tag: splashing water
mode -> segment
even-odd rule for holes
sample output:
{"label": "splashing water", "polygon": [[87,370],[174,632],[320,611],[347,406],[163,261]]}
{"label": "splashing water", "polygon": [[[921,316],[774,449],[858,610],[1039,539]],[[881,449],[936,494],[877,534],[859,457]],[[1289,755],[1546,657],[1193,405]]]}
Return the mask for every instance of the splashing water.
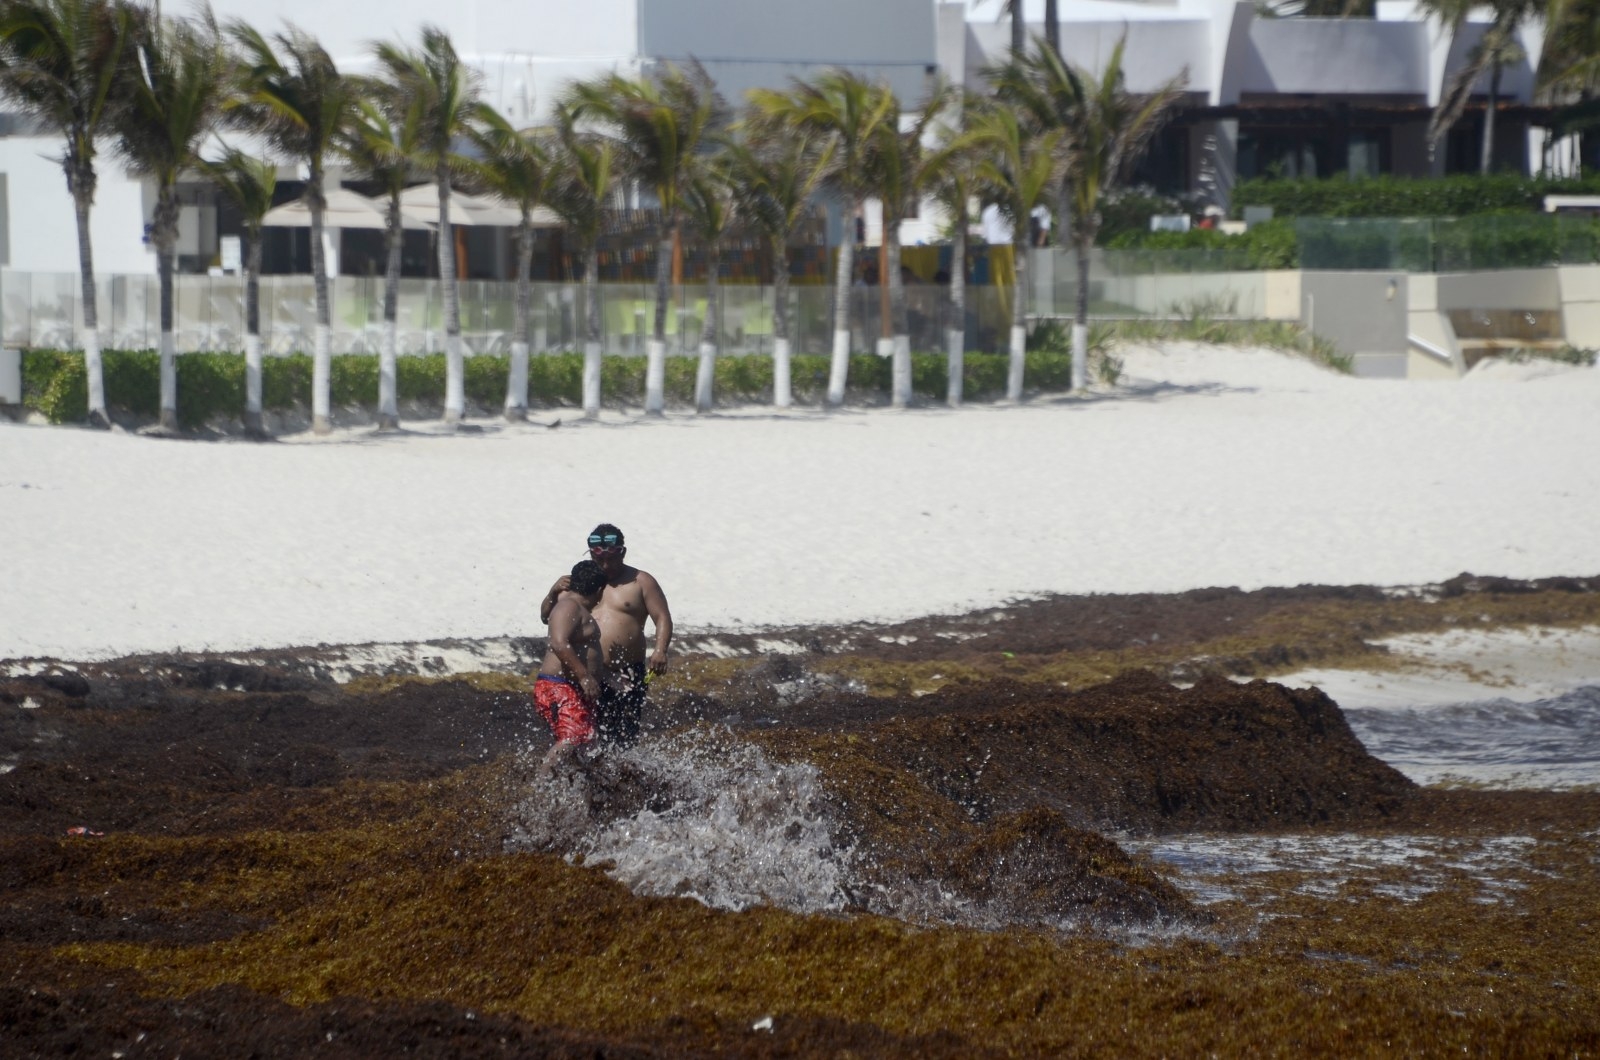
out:
{"label": "splashing water", "polygon": [[563,852],[570,860],[604,864],[607,874],[640,895],[692,897],[711,907],[737,911],[759,903],[807,913],[844,909],[850,852],[835,847],[816,768],[805,764],[782,765],[769,762],[758,748],[735,740],[727,730],[691,729],[670,738],[600,755],[580,771],[530,781],[516,808],[508,848]]}

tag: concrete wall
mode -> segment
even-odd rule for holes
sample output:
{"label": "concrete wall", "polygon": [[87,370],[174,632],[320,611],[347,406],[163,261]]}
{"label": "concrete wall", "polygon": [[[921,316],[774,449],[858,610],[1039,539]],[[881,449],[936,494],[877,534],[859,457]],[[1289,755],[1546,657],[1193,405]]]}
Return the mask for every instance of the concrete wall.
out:
{"label": "concrete wall", "polygon": [[1564,266],[1558,269],[1558,284],[1563,316],[1565,340],[1575,346],[1591,349],[1600,348],[1600,265]]}
{"label": "concrete wall", "polygon": [[697,58],[713,76],[731,103],[739,103],[750,87],[786,87],[791,78],[808,78],[830,67],[842,67],[887,80],[908,103],[924,94],[938,61],[933,4],[928,0],[810,0],[806,3],[751,3],[746,0],[650,0],[639,5],[639,49],[644,56],[677,60]]}
{"label": "concrete wall", "polygon": [[[8,265],[18,271],[76,273],[79,269],[76,213],[58,160],[65,144],[55,137],[0,137],[0,173],[5,173]],[[124,175],[115,156],[104,150],[98,160],[99,181],[90,227],[96,273],[154,273],[155,255],[143,242],[144,206],[142,183]]]}
{"label": "concrete wall", "polygon": [[1249,26],[1251,47],[1245,55],[1238,85],[1240,93],[1288,93],[1410,95],[1421,96],[1427,94],[1427,26],[1421,23],[1383,22],[1358,19],[1343,20],[1257,19]]}
{"label": "concrete wall", "polygon": [[1309,271],[1302,273],[1302,322],[1317,335],[1331,341],[1342,352],[1354,357],[1357,374],[1367,377],[1405,377],[1408,313],[1408,276],[1402,273],[1339,271]]}
{"label": "concrete wall", "polygon": [[21,364],[20,351],[15,349],[0,348],[0,405],[17,405],[21,403]]}

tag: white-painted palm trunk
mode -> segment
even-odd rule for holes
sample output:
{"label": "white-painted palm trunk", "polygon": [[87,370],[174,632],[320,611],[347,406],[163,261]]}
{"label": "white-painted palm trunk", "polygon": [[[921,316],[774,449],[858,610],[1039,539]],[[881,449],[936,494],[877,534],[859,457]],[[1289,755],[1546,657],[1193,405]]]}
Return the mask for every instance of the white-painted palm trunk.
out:
{"label": "white-painted palm trunk", "polygon": [[529,349],[527,341],[514,341],[510,348],[510,360],[505,415],[508,420],[526,420],[528,405]]}
{"label": "white-painted palm trunk", "polygon": [[647,344],[645,411],[646,415],[664,415],[664,364],[666,344],[663,339],[651,339]]}
{"label": "white-painted palm trunk", "polygon": [[1018,402],[1022,399],[1023,388],[1027,330],[1022,325],[1013,325],[1010,330],[1010,340],[1007,385],[1007,399],[1013,402]]}
{"label": "white-painted palm trunk", "polygon": [[244,421],[246,431],[257,435],[263,432],[263,346],[260,334],[247,334],[245,340],[245,369],[246,403]]}
{"label": "white-painted palm trunk", "polygon": [[378,426],[380,430],[393,430],[399,427],[397,392],[397,362],[398,328],[397,321],[389,320],[385,322],[380,349],[379,372],[379,421]]}
{"label": "white-painted palm trunk", "polygon": [[850,333],[847,329],[834,332],[827,395],[828,404],[837,406],[843,404],[847,380],[850,351]]}
{"label": "white-painted palm trunk", "polygon": [[774,385],[774,406],[780,408],[788,408],[792,406],[792,363],[790,339],[780,338],[774,340],[773,359]]}
{"label": "white-painted palm trunk", "polygon": [[909,335],[897,334],[892,339],[891,405],[896,408],[908,408],[912,402],[912,371],[910,341]]}
{"label": "white-painted palm trunk", "polygon": [[[852,239],[848,237],[841,242],[836,265],[834,304],[834,331],[826,403],[829,407],[843,404],[848,374],[850,351],[850,331],[849,324],[854,246]],[[848,226],[861,205],[856,201],[845,219]]]}
{"label": "white-painted palm trunk", "polygon": [[964,386],[964,354],[965,336],[964,331],[951,330],[947,332],[947,404],[953,408],[962,405]]}
{"label": "white-painted palm trunk", "polygon": [[696,410],[700,413],[710,413],[714,406],[714,383],[717,348],[716,343],[702,342],[699,346],[699,359],[697,367],[695,396]]}
{"label": "white-painted palm trunk", "polygon": [[175,363],[175,337],[171,331],[163,331],[160,338],[159,367],[159,415],[160,425],[164,430],[176,431],[178,427],[176,404],[177,393]]}
{"label": "white-painted palm trunk", "polygon": [[91,418],[98,416],[100,420],[108,422],[104,386],[103,358],[98,327],[87,327],[83,334],[85,362],[88,385],[88,405]]}
{"label": "white-painted palm trunk", "polygon": [[584,418],[596,419],[600,416],[601,399],[602,343],[595,341],[585,342],[582,387],[582,401]]}
{"label": "white-painted palm trunk", "polygon": [[447,333],[446,342],[447,374],[444,419],[447,424],[460,424],[464,418],[464,358],[462,337],[457,333]]}
{"label": "white-painted palm trunk", "polygon": [[313,363],[313,430],[319,434],[329,433],[331,429],[330,402],[331,376],[331,327],[319,323],[315,328]]}
{"label": "white-painted palm trunk", "polygon": [[1083,390],[1087,385],[1087,365],[1088,351],[1087,347],[1088,329],[1086,324],[1074,323],[1072,330],[1072,346],[1071,385],[1073,390]]}

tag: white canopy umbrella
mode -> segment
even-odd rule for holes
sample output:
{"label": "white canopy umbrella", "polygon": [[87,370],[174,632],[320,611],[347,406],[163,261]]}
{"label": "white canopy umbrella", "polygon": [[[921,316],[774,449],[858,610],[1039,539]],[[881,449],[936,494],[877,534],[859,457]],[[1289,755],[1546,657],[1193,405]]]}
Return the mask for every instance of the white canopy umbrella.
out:
{"label": "white canopy umbrella", "polygon": [[[494,197],[472,195],[452,189],[450,217],[452,225],[515,227],[521,223],[521,211],[516,205],[506,200]],[[432,224],[438,224],[438,187],[434,182],[407,188],[401,195],[402,205],[415,216],[425,218]],[[540,205],[532,211],[533,227],[546,228],[560,227],[562,222],[554,212]]]}
{"label": "white canopy umbrella", "polygon": [[[349,189],[339,188],[327,190],[323,222],[326,228],[357,229],[382,229],[386,227],[387,204],[383,201],[369,198]],[[278,227],[311,227],[311,210],[302,198],[278,206],[268,211],[263,220],[263,225]],[[402,228],[422,231],[431,227],[426,217],[408,207],[402,198]]]}

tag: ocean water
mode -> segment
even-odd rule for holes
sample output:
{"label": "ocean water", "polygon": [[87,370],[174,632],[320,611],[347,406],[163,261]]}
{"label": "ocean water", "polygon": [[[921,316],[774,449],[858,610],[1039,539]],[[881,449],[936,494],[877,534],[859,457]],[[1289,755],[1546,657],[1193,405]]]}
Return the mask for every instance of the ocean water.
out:
{"label": "ocean water", "polygon": [[1370,752],[1421,785],[1469,785],[1496,788],[1574,789],[1600,787],[1600,686],[1585,686],[1552,699],[1521,703],[1504,699],[1424,708],[1347,709],[1345,713],[1355,734]]}
{"label": "ocean water", "polygon": [[[821,777],[812,766],[775,764],[727,728],[699,728],[601,756],[585,773],[529,781],[508,847],[550,850],[601,868],[639,894],[691,897],[716,909],[738,910],[762,903],[804,913],[828,913],[863,907],[887,915],[988,928],[1005,927],[1004,910],[980,909],[934,884],[910,882],[896,889],[862,882],[854,851],[837,844]],[[1526,836],[1472,837],[1312,833],[1296,835],[1202,834],[1115,838],[1131,853],[1147,857],[1197,904],[1255,899],[1251,881],[1270,873],[1288,874],[1288,890],[1327,897],[1376,895],[1411,901],[1454,882],[1468,881],[1480,902],[1495,903],[1524,885],[1537,840]],[[1600,685],[1530,704],[1502,700],[1422,708],[1348,710],[1350,724],[1367,749],[1420,784],[1515,788],[1582,788],[1600,785]]]}

